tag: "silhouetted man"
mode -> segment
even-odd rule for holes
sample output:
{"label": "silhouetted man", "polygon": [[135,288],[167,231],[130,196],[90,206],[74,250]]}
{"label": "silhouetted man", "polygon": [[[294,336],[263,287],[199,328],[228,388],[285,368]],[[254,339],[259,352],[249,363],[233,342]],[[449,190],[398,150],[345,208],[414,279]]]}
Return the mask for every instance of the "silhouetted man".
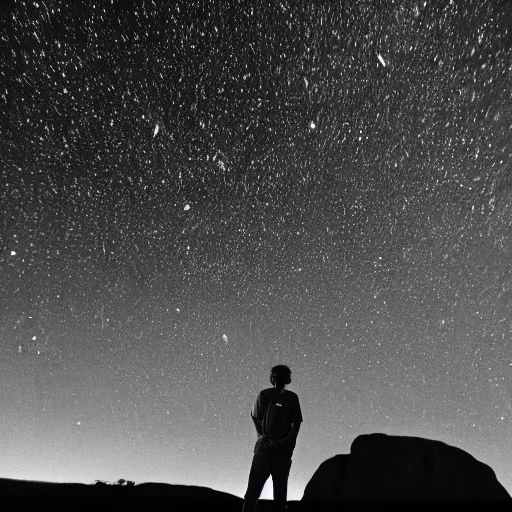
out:
{"label": "silhouetted man", "polygon": [[288,478],[297,436],[300,428],[300,424],[303,420],[298,396],[293,392],[285,389],[286,385],[291,383],[291,371],[287,366],[279,365],[272,368],[270,376],[270,383],[275,387],[264,389],[259,393],[253,406],[251,414],[257,433],[258,438],[255,445],[254,452],[247,490],[245,496],[243,512],[253,512],[255,508],[266,480],[272,475],[274,494],[274,511],[286,511]]}

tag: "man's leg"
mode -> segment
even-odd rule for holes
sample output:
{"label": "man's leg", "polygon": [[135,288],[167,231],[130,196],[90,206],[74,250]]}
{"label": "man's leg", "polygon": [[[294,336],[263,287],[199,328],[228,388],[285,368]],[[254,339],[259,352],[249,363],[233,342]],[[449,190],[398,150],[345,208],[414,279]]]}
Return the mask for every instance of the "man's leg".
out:
{"label": "man's leg", "polygon": [[270,462],[269,456],[266,454],[259,453],[254,455],[249,476],[248,486],[244,498],[244,504],[242,512],[252,512],[254,511],[264,485],[271,473]]}
{"label": "man's leg", "polygon": [[271,463],[271,472],[273,481],[274,495],[273,511],[280,512],[286,510],[287,502],[287,491],[288,479],[292,461],[291,457],[273,457]]}

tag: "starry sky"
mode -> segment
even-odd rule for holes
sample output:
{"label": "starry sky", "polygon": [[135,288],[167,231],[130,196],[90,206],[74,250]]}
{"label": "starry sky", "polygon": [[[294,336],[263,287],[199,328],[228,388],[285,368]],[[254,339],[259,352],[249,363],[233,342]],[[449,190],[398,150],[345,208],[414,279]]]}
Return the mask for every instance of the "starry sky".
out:
{"label": "starry sky", "polygon": [[289,1],[32,1],[8,1],[0,22],[0,477],[79,482],[126,479],[208,486],[240,496],[244,495],[256,434],[249,413],[257,393],[267,386],[270,367],[285,363],[293,369],[291,389],[299,395],[304,418],[289,478],[289,499],[300,499],[307,481],[325,458],[348,451],[356,436],[371,432],[428,437],[460,447],[492,467],[503,485],[512,493],[512,218],[511,3],[504,0],[295,2]]}

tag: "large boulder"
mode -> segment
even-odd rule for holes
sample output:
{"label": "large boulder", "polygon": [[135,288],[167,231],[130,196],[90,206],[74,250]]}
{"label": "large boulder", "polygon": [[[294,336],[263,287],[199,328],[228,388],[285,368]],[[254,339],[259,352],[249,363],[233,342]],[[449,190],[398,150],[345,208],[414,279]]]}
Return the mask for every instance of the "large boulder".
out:
{"label": "large boulder", "polygon": [[505,488],[498,481],[493,470],[463,450],[438,441],[413,437],[390,436],[383,434],[360,435],[352,442],[350,455],[338,455],[323,462],[316,471],[306,486],[302,501],[315,500],[334,500],[389,499],[398,500],[421,499],[511,499]]}

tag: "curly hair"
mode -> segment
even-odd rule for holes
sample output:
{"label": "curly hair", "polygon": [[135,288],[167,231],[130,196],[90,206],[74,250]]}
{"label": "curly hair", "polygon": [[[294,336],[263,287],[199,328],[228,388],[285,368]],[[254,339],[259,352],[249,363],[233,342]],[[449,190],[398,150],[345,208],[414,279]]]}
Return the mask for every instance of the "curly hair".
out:
{"label": "curly hair", "polygon": [[291,383],[291,371],[289,367],[284,365],[276,365],[271,370],[270,377],[270,381],[272,385],[277,384],[283,386]]}

